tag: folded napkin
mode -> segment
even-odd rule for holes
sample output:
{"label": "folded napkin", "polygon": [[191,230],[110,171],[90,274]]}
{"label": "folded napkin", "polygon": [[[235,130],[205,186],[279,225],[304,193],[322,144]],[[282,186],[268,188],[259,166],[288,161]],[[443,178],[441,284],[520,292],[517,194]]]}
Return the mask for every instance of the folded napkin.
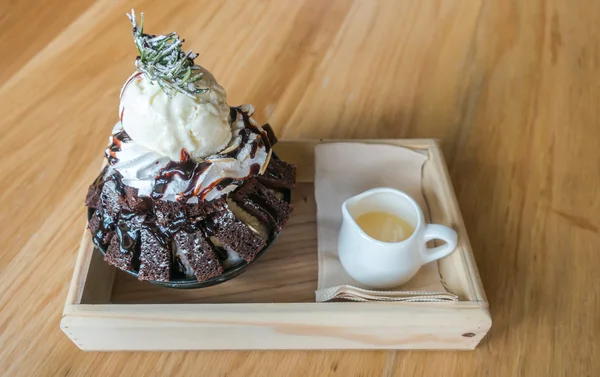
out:
{"label": "folded napkin", "polygon": [[422,194],[421,184],[422,168],[427,158],[427,153],[392,145],[346,142],[342,143],[325,143],[315,146],[315,195],[317,206],[318,257],[319,271],[316,301],[321,302],[332,300],[416,302],[458,301],[458,297],[445,291],[436,261],[423,266],[415,277],[401,287],[387,291],[374,290],[357,282],[346,273],[337,255],[337,239],[342,220],[341,205],[349,198],[374,187],[391,187],[404,191],[416,201],[422,209],[427,220],[429,213],[427,204]]}

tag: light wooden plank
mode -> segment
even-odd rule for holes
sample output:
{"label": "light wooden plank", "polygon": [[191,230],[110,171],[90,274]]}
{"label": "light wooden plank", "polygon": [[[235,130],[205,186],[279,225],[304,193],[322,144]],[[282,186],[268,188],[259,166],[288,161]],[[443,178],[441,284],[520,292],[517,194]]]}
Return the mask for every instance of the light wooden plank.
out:
{"label": "light wooden plank", "polygon": [[283,304],[223,304],[117,305],[73,305],[66,308],[61,327],[82,350],[161,350],[234,349],[454,349],[474,349],[491,325],[490,317],[474,303],[434,303],[430,305],[399,303],[382,304],[358,303],[297,303]]}

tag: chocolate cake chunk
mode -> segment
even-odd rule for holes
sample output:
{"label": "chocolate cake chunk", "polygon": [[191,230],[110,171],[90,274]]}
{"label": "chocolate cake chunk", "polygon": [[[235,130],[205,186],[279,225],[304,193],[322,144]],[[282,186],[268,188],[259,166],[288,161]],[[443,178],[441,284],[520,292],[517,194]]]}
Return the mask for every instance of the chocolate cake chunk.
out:
{"label": "chocolate cake chunk", "polygon": [[140,264],[138,276],[138,280],[169,281],[170,277],[171,261],[170,251],[166,241],[156,232],[142,225],[140,232]]}
{"label": "chocolate cake chunk", "polygon": [[266,244],[265,240],[255,233],[245,224],[236,218],[231,211],[227,209],[219,213],[207,222],[207,227],[210,235],[214,236],[223,246],[238,254],[240,257],[249,262],[253,260],[258,253],[264,248]]}
{"label": "chocolate cake chunk", "polygon": [[109,245],[114,234],[114,230],[117,219],[112,217],[107,213],[101,209],[94,211],[94,212],[89,220],[88,225],[95,244],[105,248],[107,244]]}
{"label": "chocolate cake chunk", "polygon": [[233,193],[231,197],[240,207],[263,223],[269,224],[274,232],[279,232],[286,224],[291,214],[292,208],[287,202],[278,198],[273,191],[264,186],[257,180],[253,178],[246,181]]}
{"label": "chocolate cake chunk", "polygon": [[121,209],[122,200],[117,190],[115,181],[110,180],[105,182],[102,188],[100,199],[102,208],[107,212],[110,216],[117,217]]}
{"label": "chocolate cake chunk", "polygon": [[102,186],[100,185],[96,185],[92,184],[88,189],[88,192],[86,196],[85,203],[86,206],[92,208],[97,209],[101,207],[101,202],[100,198],[101,196]]}
{"label": "chocolate cake chunk", "polygon": [[178,202],[157,200],[154,203],[154,212],[156,216],[156,220],[160,228],[167,233],[174,234],[187,221],[184,210],[184,206]]}
{"label": "chocolate cake chunk", "polygon": [[272,232],[272,228],[270,224],[262,222],[257,218],[242,208],[234,201],[230,197],[227,200],[227,205],[236,218],[240,220],[263,239],[268,240],[271,236]]}
{"label": "chocolate cake chunk", "polygon": [[125,194],[123,198],[122,206],[129,211],[138,213],[140,214],[149,212],[151,210],[152,206],[151,198],[148,197],[138,196],[138,189],[128,186],[124,186],[124,190]]}
{"label": "chocolate cake chunk", "polygon": [[144,215],[137,215],[131,212],[122,212],[116,227],[116,231],[112,239],[105,255],[104,260],[108,263],[123,270],[132,270],[137,268],[139,264],[139,244],[141,225],[145,217]]}
{"label": "chocolate cake chunk", "polygon": [[186,276],[191,276],[195,275],[198,281],[204,281],[219,275],[223,274],[223,268],[220,263],[214,250],[214,246],[210,243],[205,235],[202,231],[197,231],[193,233],[188,233],[182,230],[175,234],[175,240],[177,248],[176,257],[180,264]]}
{"label": "chocolate cake chunk", "polygon": [[289,189],[296,185],[296,166],[274,158],[271,158],[266,170],[263,175],[257,176],[257,179],[266,186],[272,188],[285,188]]}
{"label": "chocolate cake chunk", "polygon": [[104,182],[108,175],[108,166],[105,166],[101,173],[97,177],[94,181],[90,186],[87,193],[85,203],[86,206],[92,208],[97,209],[101,207],[101,199],[100,199],[103,186]]}
{"label": "chocolate cake chunk", "polygon": [[99,230],[100,226],[101,219],[100,218],[100,210],[96,210],[92,215],[89,220],[88,223],[88,230],[89,228],[92,235],[93,235]]}
{"label": "chocolate cake chunk", "polygon": [[226,207],[226,201],[224,197],[220,197],[211,201],[198,201],[198,203],[190,204],[186,204],[185,209],[186,215],[190,220],[194,222],[205,219],[211,215],[224,210]]}

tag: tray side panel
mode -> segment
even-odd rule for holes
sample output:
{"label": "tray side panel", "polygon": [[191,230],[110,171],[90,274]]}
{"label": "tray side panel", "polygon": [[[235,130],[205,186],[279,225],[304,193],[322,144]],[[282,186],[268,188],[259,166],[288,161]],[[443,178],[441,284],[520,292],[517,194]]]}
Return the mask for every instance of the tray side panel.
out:
{"label": "tray side panel", "polygon": [[85,282],[83,292],[80,303],[85,304],[105,304],[111,302],[111,296],[116,270],[115,268],[104,261],[101,253],[94,249],[93,243],[89,246],[92,251],[92,255],[88,272],[87,278]]}
{"label": "tray side panel", "polygon": [[107,351],[158,350],[316,349],[474,349],[491,326],[490,317],[476,305],[468,303],[455,303],[450,305],[380,304],[345,303],[331,304],[233,304],[211,305],[84,305],[70,307],[61,322],[61,327],[80,349],[86,350]]}
{"label": "tray side panel", "polygon": [[79,248],[73,276],[67,297],[66,305],[74,305],[82,303],[96,303],[100,304],[110,302],[113,281],[114,279],[114,268],[104,262],[100,253],[95,252],[90,233],[86,226],[83,232],[82,240]]}
{"label": "tray side panel", "polygon": [[477,301],[477,297],[474,289],[468,276],[469,270],[462,263],[464,259],[463,255],[469,246],[466,234],[457,223],[458,219],[453,216],[450,203],[454,198],[450,195],[441,175],[438,161],[433,150],[430,150],[430,156],[423,168],[423,193],[428,205],[430,213],[430,222],[437,223],[449,226],[458,232],[458,244],[456,250],[449,255],[437,261],[440,273],[445,287],[453,293],[459,296],[460,300],[467,301]]}
{"label": "tray side panel", "polygon": [[444,282],[448,289],[459,296],[462,300],[480,302],[483,308],[487,308],[487,299],[477,270],[468,236],[444,160],[440,148],[436,144],[429,149],[430,158],[425,165],[423,174],[424,184],[424,191],[433,222],[440,222],[450,226],[458,232],[458,245],[456,251],[437,262]]}

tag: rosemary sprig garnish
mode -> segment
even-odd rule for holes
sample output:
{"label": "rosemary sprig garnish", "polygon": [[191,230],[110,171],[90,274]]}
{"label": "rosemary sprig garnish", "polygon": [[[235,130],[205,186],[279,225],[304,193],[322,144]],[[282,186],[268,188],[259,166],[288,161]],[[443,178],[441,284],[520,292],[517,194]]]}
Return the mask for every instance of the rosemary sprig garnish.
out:
{"label": "rosemary sprig garnish", "polygon": [[160,36],[145,34],[143,30],[145,14],[141,13],[140,24],[137,24],[134,9],[127,15],[133,26],[133,38],[139,54],[135,63],[137,69],[145,74],[146,78],[157,83],[164,92],[170,97],[178,92],[194,98],[198,94],[206,93],[209,89],[196,87],[195,83],[203,78],[203,72],[195,73],[202,69],[194,64],[194,60],[198,55],[191,51],[184,53],[181,48],[184,41],[174,32]]}

